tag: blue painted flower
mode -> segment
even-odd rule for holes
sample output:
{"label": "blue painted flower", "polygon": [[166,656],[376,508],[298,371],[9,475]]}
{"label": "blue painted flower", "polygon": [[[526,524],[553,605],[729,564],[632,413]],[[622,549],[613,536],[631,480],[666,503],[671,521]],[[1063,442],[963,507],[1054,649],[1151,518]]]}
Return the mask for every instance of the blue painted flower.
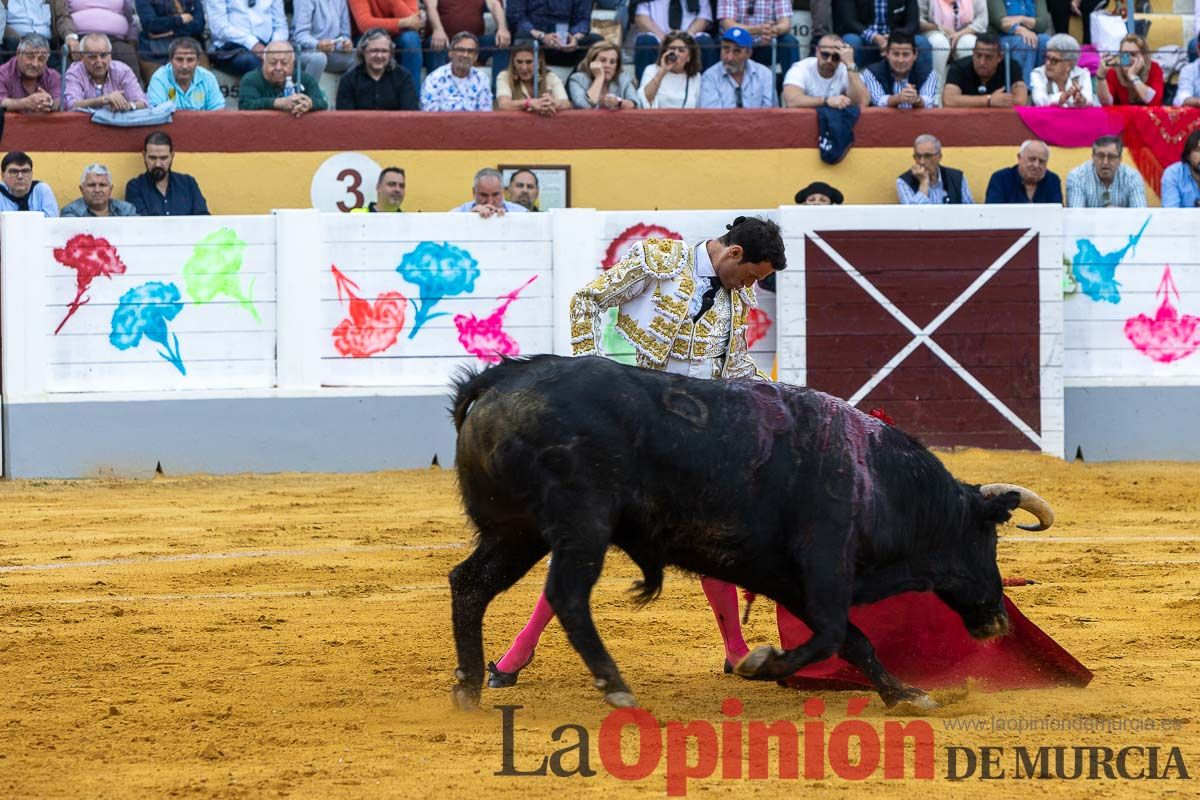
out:
{"label": "blue painted flower", "polygon": [[172,283],[168,284],[152,281],[128,290],[120,299],[119,304],[113,315],[110,343],[122,351],[138,346],[143,337],[162,346],[166,350],[157,352],[186,376],[186,371],[180,353],[178,338],[168,330],[167,322],[174,319],[183,308],[178,287]]}
{"label": "blue painted flower", "polygon": [[448,313],[430,313],[432,308],[442,297],[473,292],[475,280],[480,276],[477,260],[467,251],[448,243],[421,242],[412,252],[405,254],[396,270],[407,280],[420,288],[419,297],[413,301],[416,308],[413,327],[408,338],[412,339],[425,322]]}

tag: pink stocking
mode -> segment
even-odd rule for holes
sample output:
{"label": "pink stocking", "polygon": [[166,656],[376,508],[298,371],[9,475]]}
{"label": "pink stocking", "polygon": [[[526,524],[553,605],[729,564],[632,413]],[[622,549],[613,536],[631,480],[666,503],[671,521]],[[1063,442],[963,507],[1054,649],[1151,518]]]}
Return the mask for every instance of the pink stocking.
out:
{"label": "pink stocking", "polygon": [[509,673],[519,671],[528,663],[543,631],[555,615],[543,592],[539,598],[530,618],[509,649],[496,665],[498,670]]}
{"label": "pink stocking", "polygon": [[701,585],[716,619],[723,641],[726,657],[731,664],[736,664],[750,651],[741,632],[737,588],[733,585],[713,578],[701,577]]}

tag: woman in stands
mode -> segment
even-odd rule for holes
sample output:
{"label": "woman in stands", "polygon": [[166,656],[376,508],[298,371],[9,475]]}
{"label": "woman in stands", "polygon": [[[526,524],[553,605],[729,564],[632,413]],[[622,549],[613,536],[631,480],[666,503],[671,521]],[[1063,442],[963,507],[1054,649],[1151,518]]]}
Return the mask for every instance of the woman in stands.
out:
{"label": "woman in stands", "polygon": [[1134,105],[1161,106],[1163,101],[1164,77],[1161,67],[1151,59],[1147,42],[1144,38],[1135,34],[1129,34],[1121,40],[1119,53],[1102,58],[1097,74],[1098,81],[1097,94],[1102,105]]}
{"label": "woman in stands", "polygon": [[657,63],[647,66],[641,78],[639,93],[640,104],[644,108],[697,108],[701,85],[699,48],[694,38],[686,32],[671,32],[661,42]]}
{"label": "woman in stands", "polygon": [[552,117],[559,110],[570,109],[571,103],[561,79],[554,73],[547,70],[543,51],[539,52],[537,62],[537,91],[534,90],[535,58],[533,44],[521,44],[511,50],[510,68],[498,74],[496,84],[496,109],[504,111],[523,111]]}
{"label": "woman in stands", "polygon": [[1078,66],[1081,48],[1077,40],[1069,34],[1061,33],[1053,35],[1048,42],[1044,64],[1034,69],[1031,77],[1030,92],[1031,103],[1035,106],[1054,106],[1071,108],[1097,106],[1099,102],[1094,93],[1091,73],[1085,68]]}
{"label": "woman in stands", "polygon": [[638,108],[638,95],[632,80],[622,72],[621,50],[607,41],[601,41],[591,46],[575,71],[569,77],[567,87],[570,100],[575,108],[598,108],[614,110]]}

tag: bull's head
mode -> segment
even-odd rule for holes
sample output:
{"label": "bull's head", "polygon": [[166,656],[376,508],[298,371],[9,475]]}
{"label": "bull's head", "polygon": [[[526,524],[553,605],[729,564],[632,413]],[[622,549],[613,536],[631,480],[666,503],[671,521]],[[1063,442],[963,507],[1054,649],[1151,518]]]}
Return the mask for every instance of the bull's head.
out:
{"label": "bull's head", "polygon": [[1050,527],[1054,519],[1054,512],[1046,501],[1028,489],[1010,484],[989,484],[979,487],[977,495],[969,488],[965,488],[974,507],[968,517],[970,529],[963,531],[965,547],[961,552],[962,570],[950,582],[934,588],[939,598],[960,615],[968,632],[976,639],[986,639],[1008,634],[1009,620],[1004,607],[1002,581],[996,561],[997,532],[996,526],[1009,520],[1014,509],[1024,509],[1038,518],[1038,525],[1018,525],[1022,530],[1041,531]]}

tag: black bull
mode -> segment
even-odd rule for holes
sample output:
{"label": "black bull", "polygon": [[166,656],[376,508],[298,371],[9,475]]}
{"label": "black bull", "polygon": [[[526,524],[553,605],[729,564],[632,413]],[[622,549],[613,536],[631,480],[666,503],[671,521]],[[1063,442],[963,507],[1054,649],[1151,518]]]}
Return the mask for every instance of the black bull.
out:
{"label": "black bull", "polygon": [[976,487],[955,480],[935,456],[910,436],[821,392],[765,382],[700,380],[623,366],[607,359],[539,356],[500,364],[457,381],[454,398],[458,477],[466,512],[478,528],[477,549],[450,573],[458,665],[453,699],[463,709],[479,704],[483,675],[482,620],[490,602],[551,552],[545,594],[608,703],[627,706],[636,702],[593,625],[589,601],[610,544],[620,548],[642,569],[637,598],[646,602],[661,592],[664,567],[670,565],[735,584],[780,602],[814,631],[809,641],[787,652],[761,646],[736,665],[737,674],[754,679],[782,679],[804,666],[838,654],[870,678],[886,703],[929,704],[929,697],[886,672],[865,635],[848,620],[849,608],[911,590],[931,590],[960,615],[969,633],[980,639],[1008,632],[996,555],[997,529],[1019,505],[1037,514],[1042,530],[1053,520],[1049,506],[1030,491],[1002,484]]}

